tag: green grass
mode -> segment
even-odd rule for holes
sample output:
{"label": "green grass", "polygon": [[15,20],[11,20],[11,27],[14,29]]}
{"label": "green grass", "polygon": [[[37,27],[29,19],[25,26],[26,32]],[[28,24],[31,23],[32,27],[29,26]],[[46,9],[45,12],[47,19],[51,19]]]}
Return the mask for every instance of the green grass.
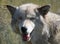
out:
{"label": "green grass", "polygon": [[[51,4],[51,11],[56,12],[54,13],[59,13],[57,12],[60,8],[60,0],[0,0],[0,44],[24,44],[20,42],[22,41],[19,39],[21,39],[19,35],[13,32],[10,25],[11,21],[11,16],[9,12],[5,6],[6,5],[11,5],[18,6],[25,3],[33,3],[43,6],[41,5]],[[60,11],[59,10],[59,12],[60,12]]]}

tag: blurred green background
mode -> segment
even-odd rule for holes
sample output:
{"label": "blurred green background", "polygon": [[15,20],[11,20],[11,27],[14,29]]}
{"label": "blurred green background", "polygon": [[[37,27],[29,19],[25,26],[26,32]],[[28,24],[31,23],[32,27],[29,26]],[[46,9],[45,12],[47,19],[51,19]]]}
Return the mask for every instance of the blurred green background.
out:
{"label": "blurred green background", "polygon": [[29,3],[33,3],[43,6],[41,5],[45,5],[50,4],[51,6],[50,12],[51,10],[52,12],[60,14],[60,0],[0,0],[0,44],[23,44],[21,40],[20,35],[17,34],[13,32],[10,25],[11,21],[11,16],[5,5],[9,5],[20,6],[22,4]]}

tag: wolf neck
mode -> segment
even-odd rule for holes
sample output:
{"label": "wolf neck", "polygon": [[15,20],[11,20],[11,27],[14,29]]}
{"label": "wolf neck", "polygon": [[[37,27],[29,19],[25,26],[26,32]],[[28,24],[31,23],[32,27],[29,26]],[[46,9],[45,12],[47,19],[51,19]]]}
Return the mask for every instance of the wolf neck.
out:
{"label": "wolf neck", "polygon": [[50,12],[48,12],[48,13],[45,17],[45,19],[47,23],[54,22],[58,20],[59,20],[60,16],[60,15]]}

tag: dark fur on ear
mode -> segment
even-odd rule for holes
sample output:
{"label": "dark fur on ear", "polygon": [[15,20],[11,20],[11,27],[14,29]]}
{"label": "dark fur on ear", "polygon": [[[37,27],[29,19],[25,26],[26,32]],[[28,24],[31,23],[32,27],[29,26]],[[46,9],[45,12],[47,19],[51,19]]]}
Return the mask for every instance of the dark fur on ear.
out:
{"label": "dark fur on ear", "polygon": [[46,5],[44,6],[43,6],[39,8],[37,8],[38,12],[44,17],[48,12],[50,8],[50,5]]}
{"label": "dark fur on ear", "polygon": [[10,12],[13,17],[15,10],[16,12],[16,8],[12,6],[8,5],[6,5],[6,6]]}

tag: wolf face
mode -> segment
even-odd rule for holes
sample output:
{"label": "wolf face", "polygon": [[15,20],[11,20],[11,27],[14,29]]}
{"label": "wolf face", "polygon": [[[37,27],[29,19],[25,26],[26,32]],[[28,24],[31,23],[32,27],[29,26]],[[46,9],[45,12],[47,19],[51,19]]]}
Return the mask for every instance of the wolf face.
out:
{"label": "wolf face", "polygon": [[[45,16],[48,12],[50,8],[50,7],[51,6],[47,5],[41,7],[35,4],[24,4],[18,7],[14,7],[9,5],[7,5],[7,7],[10,12],[12,16],[12,20],[11,23],[13,30],[17,31],[15,30],[17,30],[16,27],[18,27],[18,29],[20,32],[23,40],[26,41],[30,41],[31,37],[31,35],[35,29],[38,29],[43,30],[44,24],[45,26],[45,21],[44,20]],[[45,30],[46,33],[49,33],[47,32],[49,31]]]}

